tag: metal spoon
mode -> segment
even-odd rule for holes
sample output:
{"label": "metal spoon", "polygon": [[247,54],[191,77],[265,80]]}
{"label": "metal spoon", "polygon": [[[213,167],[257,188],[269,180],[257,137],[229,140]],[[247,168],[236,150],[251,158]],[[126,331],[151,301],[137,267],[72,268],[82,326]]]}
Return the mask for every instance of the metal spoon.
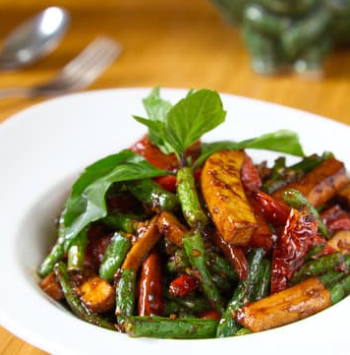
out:
{"label": "metal spoon", "polygon": [[31,64],[54,50],[65,33],[68,27],[70,17],[67,11],[58,7],[49,7],[35,16],[14,29],[4,41],[0,53],[0,69],[9,70],[16,70]]}

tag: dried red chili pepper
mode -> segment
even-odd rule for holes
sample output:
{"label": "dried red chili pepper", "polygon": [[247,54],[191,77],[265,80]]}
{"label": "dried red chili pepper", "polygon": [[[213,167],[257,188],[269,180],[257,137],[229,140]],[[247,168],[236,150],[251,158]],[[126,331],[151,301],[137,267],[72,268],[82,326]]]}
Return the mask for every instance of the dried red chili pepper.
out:
{"label": "dried red chili pepper", "polygon": [[273,253],[272,260],[271,287],[271,293],[279,292],[287,288],[291,279],[296,271],[299,269],[304,261],[306,255],[312,245],[314,239],[317,234],[317,230],[318,224],[316,219],[305,211],[300,212],[292,208],[283,232],[279,239],[277,241],[276,247]]}
{"label": "dried red chili pepper", "polygon": [[200,314],[198,317],[204,319],[220,320],[222,316],[221,315],[216,309],[212,309],[207,311],[206,311]]}
{"label": "dried red chili pepper", "polygon": [[245,189],[249,191],[256,191],[260,189],[262,185],[261,178],[260,178],[258,170],[253,163],[251,158],[248,156],[246,156],[241,169],[241,177],[242,183]]}
{"label": "dried red chili pepper", "polygon": [[258,191],[253,194],[253,198],[257,201],[261,208],[261,210],[266,220],[276,227],[284,226],[288,218],[290,212],[290,208],[287,204],[282,201],[277,200],[273,198],[269,195],[261,191]]}
{"label": "dried red chili pepper", "polygon": [[152,251],[143,263],[139,283],[139,289],[138,312],[139,316],[146,316],[150,315],[153,316],[157,315],[159,316],[163,315],[164,311],[164,304],[162,294],[162,282],[161,261],[161,257],[157,251]]}
{"label": "dried red chili pepper", "polygon": [[240,279],[240,280],[244,280],[248,277],[249,265],[243,250],[242,248],[237,246],[233,246],[226,242],[220,234],[216,231],[209,232],[204,230],[204,233],[208,232],[209,237],[215,245],[217,245],[221,249],[224,254],[229,260],[234,269],[237,273]]}
{"label": "dried red chili pepper", "polygon": [[184,296],[198,287],[198,281],[194,278],[190,276],[183,274],[177,278],[172,281],[169,287],[169,293],[173,295],[173,296],[180,297]]}
{"label": "dried red chili pepper", "polygon": [[[130,149],[132,151],[141,155],[150,163],[156,167],[163,170],[171,171],[175,171],[179,166],[179,162],[175,154],[171,154],[167,155],[162,152],[158,147],[152,144],[147,135],[139,141],[134,144]],[[171,192],[176,192],[176,177],[171,175],[161,177],[154,179],[159,184],[165,189]],[[200,141],[196,141],[186,152],[186,157],[190,157],[194,162],[200,154],[200,149],[201,145]],[[198,175],[195,171],[195,176],[199,176]]]}

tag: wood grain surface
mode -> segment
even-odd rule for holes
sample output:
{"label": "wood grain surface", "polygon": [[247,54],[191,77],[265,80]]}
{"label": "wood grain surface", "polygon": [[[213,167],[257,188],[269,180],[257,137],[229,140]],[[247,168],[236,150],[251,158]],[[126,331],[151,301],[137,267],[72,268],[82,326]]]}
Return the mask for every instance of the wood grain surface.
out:
{"label": "wood grain surface", "polygon": [[[225,92],[266,100],[310,111],[350,125],[349,97],[350,93],[350,50],[338,52],[331,55],[326,62],[323,79],[313,80],[291,75],[263,77],[253,73],[250,68],[248,55],[241,40],[239,31],[224,23],[212,5],[207,0],[106,0],[102,1],[92,0],[79,1],[57,0],[54,4],[64,6],[72,12],[72,20],[69,32],[55,52],[30,68],[14,73],[2,72],[0,76],[0,88],[28,85],[41,82],[49,78],[94,38],[100,34],[112,36],[123,44],[124,51],[122,57],[88,89],[96,89],[120,87],[151,87],[157,85],[165,87],[198,88],[210,88]],[[36,12],[51,4],[48,0],[2,0],[0,4],[0,39],[4,38],[11,28]],[[39,355],[43,352],[22,341],[0,327],[0,354],[21,354]],[[5,120],[13,114],[41,100],[5,99],[0,101],[0,121]]]}

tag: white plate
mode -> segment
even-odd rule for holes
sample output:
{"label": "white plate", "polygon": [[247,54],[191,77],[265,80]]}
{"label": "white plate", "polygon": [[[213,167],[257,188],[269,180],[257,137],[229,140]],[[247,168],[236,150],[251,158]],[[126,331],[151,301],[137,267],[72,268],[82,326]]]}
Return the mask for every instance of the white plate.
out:
{"label": "white plate", "polygon": [[[131,114],[143,114],[141,100],[149,93],[149,89],[122,89],[86,93],[59,98],[27,109],[0,125],[0,323],[10,331],[41,349],[57,354],[111,354],[141,351],[150,354],[184,354],[192,351],[198,354],[212,354],[216,352],[253,354],[267,351],[271,354],[307,353],[332,354],[348,353],[350,344],[349,331],[350,298],[327,310],[300,322],[273,330],[248,336],[234,338],[190,341],[147,339],[131,339],[125,335],[98,328],[80,320],[49,300],[39,289],[35,272],[53,239],[53,221],[75,176],[87,165],[98,159],[127,147],[144,133],[145,129],[131,118]],[[298,131],[306,153],[332,151],[350,167],[350,127],[293,109],[229,95],[223,95],[224,106],[228,112],[226,123],[207,136],[207,140],[226,139],[239,140],[284,128]],[[163,95],[174,102],[185,95],[184,90],[163,90]],[[270,153],[253,152],[256,159],[272,158]]]}

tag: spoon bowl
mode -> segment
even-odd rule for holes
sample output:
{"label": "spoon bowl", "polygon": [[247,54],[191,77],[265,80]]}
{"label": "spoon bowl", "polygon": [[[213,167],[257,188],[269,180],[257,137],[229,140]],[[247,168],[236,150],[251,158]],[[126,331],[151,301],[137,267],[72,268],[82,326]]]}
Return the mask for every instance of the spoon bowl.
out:
{"label": "spoon bowl", "polygon": [[39,59],[45,56],[55,49],[65,33],[68,27],[70,19],[69,13],[65,9],[57,7],[49,7],[32,18],[26,21],[14,29],[7,37],[4,41],[0,53],[0,69],[7,70],[16,70],[27,66],[33,63]]}

